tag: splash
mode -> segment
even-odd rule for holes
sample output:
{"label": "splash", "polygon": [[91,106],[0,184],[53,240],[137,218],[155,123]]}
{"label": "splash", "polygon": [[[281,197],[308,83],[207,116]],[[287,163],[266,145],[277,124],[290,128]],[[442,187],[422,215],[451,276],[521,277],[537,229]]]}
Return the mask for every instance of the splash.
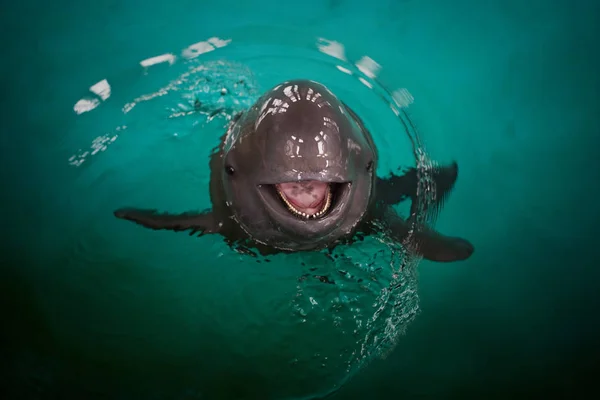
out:
{"label": "splash", "polygon": [[324,356],[322,361],[331,363],[338,357],[339,366],[344,368],[346,373],[350,374],[359,370],[375,358],[383,358],[393,350],[399,338],[419,313],[418,281],[416,271],[418,260],[407,255],[403,247],[382,233],[351,245],[338,247],[327,256],[331,262],[317,267],[313,264],[298,283],[296,295],[292,301],[293,308],[300,324],[313,323],[317,321],[340,334],[339,341],[335,350],[331,347]]}
{"label": "splash", "polygon": [[[164,98],[164,108],[168,113],[167,119],[172,119],[190,116],[194,116],[198,118],[197,122],[208,123],[219,117],[227,121],[241,111],[249,108],[258,97],[258,85],[251,70],[243,64],[221,60],[200,62],[193,60],[188,62],[187,70],[165,85],[152,92],[141,95],[126,103],[121,109],[124,116],[128,114],[139,104]],[[68,161],[71,166],[78,167],[93,156],[104,151],[117,140],[128,127],[124,124],[117,127],[94,138],[88,148],[78,149],[76,153],[70,156]],[[85,98],[76,103],[80,114],[96,107],[102,102],[98,99],[94,99],[91,107]],[[104,90],[105,86],[98,90],[107,99],[110,91]],[[163,61],[170,62],[167,57],[158,57]],[[99,88],[97,83],[94,88]]]}
{"label": "splash", "polygon": [[[381,233],[349,245],[340,246],[330,253],[277,256],[270,260],[285,267],[286,277],[276,275],[279,271],[265,269],[265,282],[255,283],[261,269],[253,268],[251,274],[242,272],[247,263],[262,259],[248,250],[242,261],[227,254],[223,263],[235,263],[236,268],[219,271],[219,275],[231,274],[231,281],[236,280],[235,291],[227,297],[228,306],[239,305],[235,314],[239,321],[227,320],[215,311],[216,329],[233,329],[223,335],[237,338],[231,353],[243,360],[269,356],[277,361],[278,368],[294,378],[293,384],[320,385],[317,391],[325,393],[338,388],[354,374],[374,359],[388,355],[420,311],[419,305],[417,268],[420,259],[414,252],[412,233],[425,224],[432,225],[437,215],[431,205],[436,195],[431,173],[434,163],[428,156],[407,109],[415,100],[406,87],[389,90],[377,79],[384,67],[368,56],[363,56],[354,64],[348,61],[342,43],[320,38],[316,48],[335,59],[333,67],[370,89],[397,117],[410,143],[418,173],[418,200],[411,208],[408,221],[412,228],[411,233],[403,243],[395,243],[380,229]],[[204,56],[228,45],[229,41],[206,40],[185,48],[179,58],[171,53],[146,59],[139,64],[147,70],[158,64],[184,66],[184,71],[158,88],[125,101],[119,112],[124,116],[141,118],[132,110],[152,106],[164,112],[161,118],[162,123],[182,122],[182,133],[199,124],[207,124],[219,117],[227,124],[237,113],[250,107],[261,93],[260,86],[252,69],[244,63],[221,59],[207,61]],[[88,149],[82,150],[69,158],[69,163],[77,168],[90,157],[105,152],[119,137],[136,129],[135,124],[122,124],[114,130],[96,137]],[[254,367],[266,376],[276,375],[266,364]],[[145,117],[156,123],[155,114],[146,111]],[[104,101],[97,92],[96,107]],[[280,288],[293,286],[291,294]]]}
{"label": "splash", "polygon": [[180,103],[175,107],[169,107],[171,113],[169,117],[172,118],[199,113],[209,116],[209,121],[217,114],[229,116],[249,107],[256,98],[256,86],[251,71],[241,64],[219,60],[198,64],[191,64],[189,69],[165,86],[154,92],[137,97],[123,107],[123,113],[127,114],[138,104],[175,92],[183,92],[182,99],[185,103]]}
{"label": "splash", "polygon": [[110,145],[116,141],[119,136],[119,134],[127,128],[126,126],[118,126],[113,131],[97,137],[93,140],[89,148],[84,150],[80,149],[77,153],[71,156],[68,161],[70,165],[77,167],[81,166],[88,158],[94,156],[99,153],[107,150]]}

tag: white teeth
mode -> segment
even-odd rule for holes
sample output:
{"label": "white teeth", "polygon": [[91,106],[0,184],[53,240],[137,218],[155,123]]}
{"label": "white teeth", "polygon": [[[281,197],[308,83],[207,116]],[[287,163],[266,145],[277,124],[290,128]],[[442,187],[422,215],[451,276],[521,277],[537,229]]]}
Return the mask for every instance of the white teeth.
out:
{"label": "white teeth", "polygon": [[281,191],[281,190],[277,189],[279,195],[284,202],[287,206],[290,211],[295,214],[306,219],[317,218],[321,216],[327,212],[331,204],[331,192],[329,187],[327,193],[326,201],[322,209],[318,213],[310,215],[298,210],[289,202]]}

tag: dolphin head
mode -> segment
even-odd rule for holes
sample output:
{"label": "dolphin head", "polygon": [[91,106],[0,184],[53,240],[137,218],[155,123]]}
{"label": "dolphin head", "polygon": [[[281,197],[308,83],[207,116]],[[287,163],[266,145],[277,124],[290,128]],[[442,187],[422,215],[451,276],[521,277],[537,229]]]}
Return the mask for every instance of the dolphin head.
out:
{"label": "dolphin head", "polygon": [[361,220],[366,212],[372,197],[377,159],[376,150],[369,134],[337,97],[321,84],[306,80],[295,80],[278,85],[267,92],[241,117],[229,129],[224,144],[222,177],[227,203],[234,217],[245,231],[256,241],[284,250],[306,250],[322,247],[351,232]]}

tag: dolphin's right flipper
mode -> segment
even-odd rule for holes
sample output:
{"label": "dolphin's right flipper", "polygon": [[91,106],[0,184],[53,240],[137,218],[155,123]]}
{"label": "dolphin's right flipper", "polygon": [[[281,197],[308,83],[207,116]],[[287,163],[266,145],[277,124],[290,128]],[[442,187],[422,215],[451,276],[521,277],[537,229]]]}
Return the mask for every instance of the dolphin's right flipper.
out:
{"label": "dolphin's right flipper", "polygon": [[190,230],[190,236],[198,233],[199,235],[213,233],[218,233],[222,225],[215,217],[213,213],[209,211],[201,212],[189,212],[178,214],[160,213],[156,210],[127,208],[124,208],[114,211],[114,215],[118,218],[131,221],[150,229],[180,231]]}
{"label": "dolphin's right flipper", "polygon": [[[415,248],[412,250],[421,255],[427,260],[439,262],[448,262],[461,261],[470,257],[474,251],[474,247],[470,242],[462,238],[446,236],[438,232],[425,227],[420,231],[413,232],[413,238],[412,243]],[[388,231],[395,240],[401,243],[407,238],[410,232],[410,227],[408,223],[398,215],[392,207],[387,207],[382,219]]]}
{"label": "dolphin's right flipper", "polygon": [[[376,194],[378,202],[388,205],[396,204],[409,198],[414,202],[417,198],[418,178],[416,168],[409,168],[404,174],[400,176],[393,174],[386,178],[377,178]],[[439,167],[434,167],[431,175],[436,187],[436,199],[435,203],[439,206],[443,203],[452,190],[456,181],[458,173],[458,166],[456,162],[452,162],[451,164]]]}

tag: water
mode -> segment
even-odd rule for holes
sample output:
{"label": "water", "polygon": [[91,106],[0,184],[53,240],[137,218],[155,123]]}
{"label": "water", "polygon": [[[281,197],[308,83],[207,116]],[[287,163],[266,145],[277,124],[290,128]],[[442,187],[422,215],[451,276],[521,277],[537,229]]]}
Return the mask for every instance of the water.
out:
{"label": "water", "polygon": [[[255,30],[255,42],[263,44],[248,53],[246,43],[212,37],[183,49],[177,56],[171,54],[143,60],[140,68],[128,72],[139,95],[128,99],[132,82],[110,77],[97,82],[73,105],[74,121],[63,143],[51,150],[64,159],[56,168],[72,177],[65,192],[56,193],[56,202],[82,211],[48,217],[47,227],[62,224],[73,232],[59,237],[49,232],[58,241],[36,261],[39,266],[50,257],[51,270],[39,269],[33,281],[46,313],[60,312],[45,321],[59,342],[86,359],[85,363],[98,362],[115,367],[127,358],[127,369],[152,374],[155,384],[131,385],[127,370],[82,373],[90,382],[82,389],[129,396],[148,396],[151,392],[163,399],[181,396],[180,390],[209,398],[223,393],[223,383],[213,384],[216,375],[248,382],[231,395],[290,398],[325,394],[341,386],[354,373],[375,357],[387,354],[418,312],[416,261],[402,256],[400,246],[385,243],[385,237],[370,238],[349,248],[341,247],[328,258],[325,254],[276,256],[265,260],[237,254],[217,236],[198,238],[142,232],[137,226],[116,221],[111,210],[130,205],[174,210],[209,207],[207,158],[235,114],[253,104],[262,92],[286,76],[269,73],[268,79],[255,74],[268,59],[254,56],[260,51],[272,52],[272,60],[283,58],[283,49],[271,43],[263,30]],[[398,133],[377,136],[381,148],[394,145],[404,151],[404,165],[413,165],[419,139],[402,107],[411,103],[405,89],[391,95],[368,76],[381,67],[372,62],[369,70],[342,59],[341,46],[320,38],[306,46],[304,64],[313,66],[315,76],[331,80],[332,91],[348,92],[366,87],[363,108],[383,116],[372,118],[380,123],[387,121]],[[66,380],[75,361],[67,359],[66,366],[50,371],[51,390]],[[171,373],[164,380],[161,363],[173,363],[172,374],[191,376],[182,387],[171,387]],[[381,160],[399,162],[403,152],[399,151]],[[108,379],[101,389],[94,383],[100,375]],[[342,69],[347,77],[334,81]],[[78,149],[68,156],[63,155],[69,148]],[[149,65],[162,60],[168,65]]]}
{"label": "water", "polygon": [[[340,389],[332,398],[463,397],[577,392],[586,388],[597,353],[595,254],[586,243],[597,232],[594,190],[599,82],[594,27],[598,25],[598,5],[582,2],[370,2],[337,1],[279,5],[225,1],[209,4],[128,2],[95,4],[19,2],[3,10],[3,37],[10,38],[3,63],[2,174],[5,190],[2,278],[4,380],[0,381],[17,398],[283,398]],[[218,239],[147,231],[115,220],[109,212],[126,203],[175,211],[209,206],[207,158],[231,115],[278,81],[301,76],[323,82],[359,112],[382,149],[380,175],[415,161],[402,124],[379,93],[356,79],[372,75],[408,109],[430,156],[441,163],[456,158],[461,168],[457,187],[435,225],[443,232],[469,238],[477,248],[471,261],[447,265],[423,262],[394,278],[393,249],[375,240],[337,251],[333,262],[322,254],[274,258],[264,263],[233,252]],[[359,367],[376,338],[400,338],[386,359],[368,364],[345,385],[348,367]],[[196,99],[209,108],[219,103],[220,113],[192,113]],[[227,86],[225,95],[203,90],[206,75],[212,78],[209,87]],[[166,53],[166,62],[143,68],[140,62]],[[385,288],[395,279],[403,283],[389,300]],[[375,319],[376,303],[387,305],[381,319]],[[381,321],[395,316],[392,335]],[[79,114],[73,109],[76,104],[97,107]],[[313,275],[334,279],[336,290]],[[360,75],[356,64],[372,66]]]}

